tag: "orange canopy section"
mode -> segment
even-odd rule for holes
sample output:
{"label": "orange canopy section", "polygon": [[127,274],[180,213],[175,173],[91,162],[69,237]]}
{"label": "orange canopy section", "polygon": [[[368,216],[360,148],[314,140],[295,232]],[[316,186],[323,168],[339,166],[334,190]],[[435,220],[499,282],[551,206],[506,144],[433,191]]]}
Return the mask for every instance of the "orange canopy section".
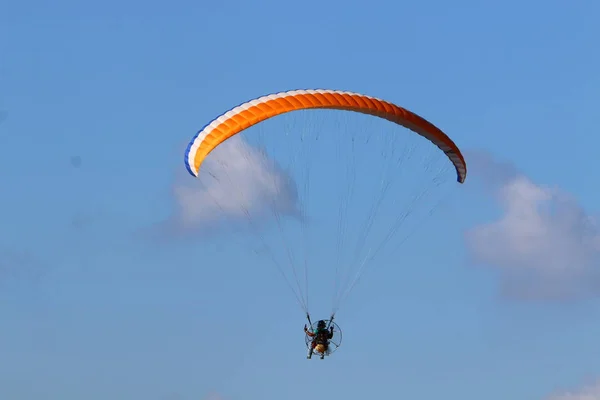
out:
{"label": "orange canopy section", "polygon": [[443,151],[455,167],[457,174],[457,181],[462,184],[465,180],[467,170],[463,155],[453,141],[441,130],[423,118],[401,107],[386,101],[357,93],[320,89],[318,90],[299,90],[277,93],[261,97],[242,104],[216,118],[197,133],[187,147],[185,155],[186,168],[192,175],[197,177],[201,165],[210,152],[227,139],[244,130],[269,118],[293,111],[311,109],[332,109],[357,112],[382,118],[407,128],[424,137],[430,141]]}

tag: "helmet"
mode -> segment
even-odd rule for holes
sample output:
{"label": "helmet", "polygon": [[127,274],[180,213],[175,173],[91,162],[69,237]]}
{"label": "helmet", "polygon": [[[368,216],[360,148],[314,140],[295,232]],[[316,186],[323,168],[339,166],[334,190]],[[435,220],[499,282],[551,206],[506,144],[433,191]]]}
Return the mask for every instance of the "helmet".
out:
{"label": "helmet", "polygon": [[325,328],[326,324],[324,320],[319,320],[317,324],[317,328],[319,328],[320,329]]}

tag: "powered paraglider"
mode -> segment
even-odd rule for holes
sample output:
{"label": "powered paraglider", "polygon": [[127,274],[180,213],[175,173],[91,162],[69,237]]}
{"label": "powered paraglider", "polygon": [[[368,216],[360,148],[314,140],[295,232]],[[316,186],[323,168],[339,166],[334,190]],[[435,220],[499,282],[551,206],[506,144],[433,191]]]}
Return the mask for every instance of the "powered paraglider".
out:
{"label": "powered paraglider", "polygon": [[427,120],[391,102],[352,92],[320,89],[316,90],[297,90],[267,95],[244,103],[222,114],[210,122],[193,137],[185,151],[185,166],[192,176],[200,178],[207,194],[221,210],[225,210],[248,221],[248,231],[257,241],[253,246],[255,252],[277,268],[310,321],[308,298],[309,269],[318,273],[315,284],[321,284],[329,272],[333,273],[333,300],[331,318],[325,321],[335,328],[331,346],[319,354],[332,354],[341,345],[341,329],[332,321],[340,306],[375,259],[380,264],[392,264],[397,261],[391,255],[436,209],[456,182],[464,183],[467,172],[465,159],[453,140]]}

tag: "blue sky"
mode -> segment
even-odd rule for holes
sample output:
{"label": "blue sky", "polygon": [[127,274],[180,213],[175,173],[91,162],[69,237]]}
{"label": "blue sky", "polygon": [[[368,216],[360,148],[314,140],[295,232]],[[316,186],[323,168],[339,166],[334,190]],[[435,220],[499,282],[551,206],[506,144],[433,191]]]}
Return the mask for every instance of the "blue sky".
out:
{"label": "blue sky", "polygon": [[[479,268],[470,262],[463,233],[499,216],[493,202],[474,186],[465,186],[452,211],[434,221],[426,233],[416,235],[400,269],[389,268],[372,275],[356,291],[339,318],[346,338],[341,350],[324,362],[306,360],[301,329],[304,321],[284,283],[242,253],[229,251],[225,241],[192,239],[154,245],[140,231],[168,217],[174,205],[170,191],[176,175],[184,171],[183,152],[188,140],[210,119],[242,101],[275,91],[320,86],[365,93],[398,103],[435,121],[465,149],[482,149],[514,165],[533,182],[556,186],[576,197],[580,205],[593,215],[598,209],[595,109],[600,88],[598,51],[600,3],[586,0],[570,3],[564,1],[483,3],[474,1],[368,2],[235,2],[207,4],[185,1],[167,3],[108,1],[92,5],[81,2],[2,2],[0,17],[0,110],[6,114],[0,125],[1,222],[0,339],[0,397],[8,399],[202,399],[212,390],[227,399],[317,398],[506,399],[540,399],[554,391],[578,386],[600,375],[598,305],[592,300],[563,303],[513,301],[499,296],[499,270]],[[371,346],[370,323],[383,330]],[[440,245],[436,251],[428,251],[430,236]],[[75,168],[69,159],[81,156],[82,166]]]}

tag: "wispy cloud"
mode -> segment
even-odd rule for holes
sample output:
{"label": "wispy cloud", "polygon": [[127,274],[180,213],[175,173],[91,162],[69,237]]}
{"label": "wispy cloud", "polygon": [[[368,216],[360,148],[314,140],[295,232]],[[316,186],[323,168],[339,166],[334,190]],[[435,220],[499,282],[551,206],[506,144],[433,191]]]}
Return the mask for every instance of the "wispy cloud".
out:
{"label": "wispy cloud", "polygon": [[553,394],[547,397],[545,400],[600,400],[600,378],[599,380],[574,391],[568,391],[560,393]]}
{"label": "wispy cloud", "polygon": [[224,397],[219,394],[215,392],[210,392],[205,398],[205,400],[224,400]]}
{"label": "wispy cloud", "polygon": [[184,398],[181,394],[174,392],[172,393],[171,393],[162,397],[161,400],[184,400]]}
{"label": "wispy cloud", "polygon": [[6,249],[1,251],[0,252],[0,281],[15,279],[36,281],[49,271],[46,266],[30,252],[10,249]]}
{"label": "wispy cloud", "polygon": [[489,193],[501,208],[502,214],[497,220],[475,227],[466,233],[468,249],[474,262],[496,268],[501,272],[504,294],[521,299],[571,299],[600,294],[600,275],[597,270],[600,259],[600,231],[597,221],[584,210],[573,197],[558,188],[539,185],[521,173],[512,165],[499,162],[486,153],[475,153],[470,158],[471,170],[479,171],[487,185]]}
{"label": "wispy cloud", "polygon": [[195,232],[206,229],[212,229],[224,223],[229,224],[243,221],[247,222],[250,217],[255,224],[276,212],[280,215],[300,217],[296,185],[291,176],[261,150],[251,146],[239,136],[235,136],[217,147],[207,158],[201,169],[200,177],[195,179],[184,173],[179,174],[172,189],[174,209],[166,223],[162,225],[171,233],[176,234]]}
{"label": "wispy cloud", "polygon": [[[204,400],[225,400],[225,398],[218,393],[213,391],[211,391],[202,398]],[[184,396],[176,392],[174,392],[162,397],[161,400],[184,400],[185,398]]]}

